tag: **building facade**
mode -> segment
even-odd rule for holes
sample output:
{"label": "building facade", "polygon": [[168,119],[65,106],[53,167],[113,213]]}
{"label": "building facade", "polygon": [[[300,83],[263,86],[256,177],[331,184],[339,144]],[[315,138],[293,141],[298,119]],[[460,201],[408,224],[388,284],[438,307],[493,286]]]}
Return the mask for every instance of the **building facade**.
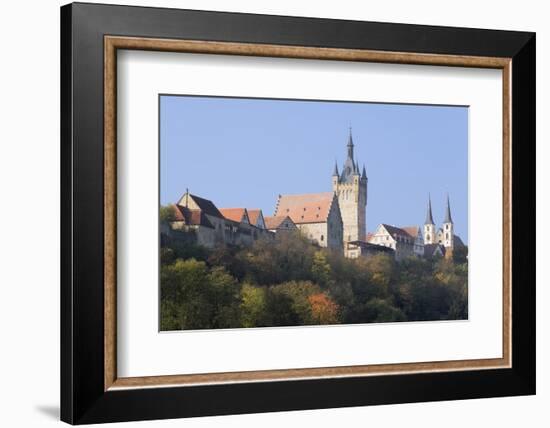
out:
{"label": "building facade", "polygon": [[294,195],[279,195],[274,215],[275,217],[288,216],[304,236],[320,246],[339,251],[343,251],[343,224],[337,197],[335,193],[329,192],[318,193]]}
{"label": "building facade", "polygon": [[402,228],[397,227],[386,224],[380,224],[372,235],[369,236],[369,243],[390,248],[394,250],[395,260],[401,260],[408,257],[412,257],[417,255],[415,251],[415,245],[416,239],[411,236],[407,231]]}
{"label": "building facade", "polygon": [[290,217],[286,216],[272,216],[270,217],[265,217],[265,225],[268,230],[274,233],[278,236],[283,233],[295,232],[299,230]]}
{"label": "building facade", "polygon": [[258,239],[273,239],[274,234],[265,227],[262,212],[258,213],[253,225],[250,220],[250,216],[246,208],[230,208],[218,209],[212,201],[193,195],[187,191],[173,207],[174,219],[170,224],[171,230],[193,232],[197,243],[208,248],[212,248],[219,245],[231,245],[248,246]]}
{"label": "building facade", "polygon": [[368,185],[365,165],[360,172],[359,163],[355,157],[353,136],[350,129],[347,145],[347,156],[340,173],[337,161],[332,172],[332,192],[311,193],[295,195],[291,194],[279,195],[273,217],[265,217],[260,209],[234,208],[217,208],[211,201],[186,192],[174,206],[176,219],[171,224],[172,229],[196,231],[198,243],[207,247],[213,247],[219,244],[240,245],[251,245],[255,240],[264,237],[272,240],[277,234],[298,231],[319,246],[343,252],[346,257],[353,258],[381,253],[392,254],[398,261],[408,257],[452,257],[455,246],[464,246],[460,238],[454,234],[454,227],[448,194],[443,224],[437,229],[433,219],[430,195],[424,225],[399,227],[387,224],[379,224],[374,233],[367,233],[366,217]]}

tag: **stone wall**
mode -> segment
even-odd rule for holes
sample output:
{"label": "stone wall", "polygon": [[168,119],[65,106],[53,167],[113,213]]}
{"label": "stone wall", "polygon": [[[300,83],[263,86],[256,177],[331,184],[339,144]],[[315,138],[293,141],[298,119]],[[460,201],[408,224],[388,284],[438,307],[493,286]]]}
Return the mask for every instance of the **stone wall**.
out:
{"label": "stone wall", "polygon": [[322,247],[327,247],[327,223],[305,223],[296,225],[300,231],[301,231],[302,235],[309,239],[313,242],[317,244]]}
{"label": "stone wall", "polygon": [[343,224],[343,240],[347,241],[364,240],[366,233],[366,191],[366,182],[362,181],[359,177],[355,177],[353,183],[340,183],[336,180],[333,181],[333,190],[337,193]]}

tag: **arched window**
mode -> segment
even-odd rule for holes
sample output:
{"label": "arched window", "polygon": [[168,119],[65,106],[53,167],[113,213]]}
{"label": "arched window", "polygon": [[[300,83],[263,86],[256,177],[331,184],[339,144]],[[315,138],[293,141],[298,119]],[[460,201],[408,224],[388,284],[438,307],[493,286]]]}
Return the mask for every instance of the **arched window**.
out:
{"label": "arched window", "polygon": [[324,235],[321,235],[320,240],[323,241],[324,241]]}
{"label": "arched window", "polygon": [[449,237],[449,235],[447,232],[446,234],[446,238],[448,241]]}

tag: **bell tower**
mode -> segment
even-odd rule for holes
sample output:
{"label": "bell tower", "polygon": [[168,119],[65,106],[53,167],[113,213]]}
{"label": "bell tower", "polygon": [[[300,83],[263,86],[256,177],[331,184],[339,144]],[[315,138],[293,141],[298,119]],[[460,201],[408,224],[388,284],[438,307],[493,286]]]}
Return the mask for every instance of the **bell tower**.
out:
{"label": "bell tower", "polygon": [[429,194],[427,211],[424,226],[424,232],[423,236],[424,240],[424,244],[432,244],[436,242],[435,229],[435,225],[433,219],[431,202],[431,198]]}
{"label": "bell tower", "polygon": [[445,218],[442,225],[443,234],[443,238],[442,242],[444,247],[454,249],[454,225],[451,214],[449,195],[447,193],[447,202],[446,207]]}
{"label": "bell tower", "polygon": [[346,242],[361,240],[365,240],[366,234],[366,215],[368,179],[366,173],[365,165],[360,173],[359,164],[354,157],[354,144],[351,129],[350,129],[347,146],[347,156],[341,174],[339,174],[337,162],[335,166],[332,177],[332,187],[337,196],[342,217],[343,225],[343,232],[344,248],[347,248]]}

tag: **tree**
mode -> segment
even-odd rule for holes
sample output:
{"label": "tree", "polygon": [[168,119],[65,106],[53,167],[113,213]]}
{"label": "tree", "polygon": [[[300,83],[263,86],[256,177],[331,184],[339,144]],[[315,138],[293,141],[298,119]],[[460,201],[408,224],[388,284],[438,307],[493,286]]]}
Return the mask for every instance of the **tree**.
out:
{"label": "tree", "polygon": [[190,260],[178,260],[173,264],[161,267],[161,298],[164,305],[160,307],[169,310],[171,316],[161,317],[161,319],[165,324],[160,326],[164,330],[173,329],[177,325],[177,329],[200,328],[208,328],[210,324],[209,316],[211,312],[210,306],[204,294],[203,287],[207,279],[208,270],[205,263],[192,259]]}
{"label": "tree", "polygon": [[310,241],[303,237],[298,233],[288,233],[280,236],[275,241],[268,239],[258,239],[251,247],[242,249],[237,256],[242,262],[246,272],[246,277],[247,281],[261,285],[269,285],[276,284],[291,280],[312,280],[311,267],[314,253],[316,248]]}
{"label": "tree", "polygon": [[176,217],[175,208],[173,205],[169,205],[165,206],[161,206],[159,215],[161,223],[162,222],[167,223],[175,221]]}
{"label": "tree", "polygon": [[283,294],[274,292],[269,289],[266,289],[266,326],[295,326],[300,325],[300,319],[298,315],[294,310],[292,304],[293,303],[291,298]]}
{"label": "tree", "polygon": [[326,250],[319,250],[314,253],[311,271],[314,280],[323,286],[327,285],[331,277],[331,268],[328,262],[326,254]]}
{"label": "tree", "polygon": [[213,308],[213,312],[211,316],[211,328],[233,328],[238,327],[240,323],[239,314],[240,296],[241,288],[237,281],[226,271],[224,267],[216,266],[211,269],[207,276],[207,282],[209,295],[209,299]]}
{"label": "tree", "polygon": [[338,253],[315,245],[298,233],[278,236],[276,240],[260,238],[250,246],[219,247],[212,249],[198,245],[195,232],[172,230],[161,243],[161,330],[305,325],[320,324],[412,321],[468,318],[468,273],[467,250],[454,252],[452,259],[435,259],[409,258],[398,261],[385,254],[349,259]]}
{"label": "tree", "polygon": [[311,310],[313,319],[316,324],[335,324],[339,323],[339,309],[338,305],[331,300],[325,293],[317,293],[319,294],[310,295],[308,299],[311,306]]}
{"label": "tree", "polygon": [[223,266],[229,273],[240,281],[243,280],[246,273],[246,267],[238,255],[240,249],[237,247],[229,247],[219,246],[210,251],[206,260],[210,266]]}
{"label": "tree", "polygon": [[386,322],[405,321],[406,318],[402,311],[391,304],[388,300],[375,298],[364,305],[364,317],[367,322]]}
{"label": "tree", "polygon": [[160,250],[160,261],[161,265],[167,265],[173,263],[175,260],[175,255],[174,251],[170,248],[166,247],[161,247]]}
{"label": "tree", "polygon": [[396,264],[393,258],[386,254],[377,254],[365,259],[361,262],[364,263],[364,267],[370,274],[370,282],[376,289],[376,293],[379,295],[386,295],[389,291],[389,287],[394,275]]}
{"label": "tree", "polygon": [[464,246],[459,246],[455,248],[454,247],[452,255],[453,261],[456,264],[463,264],[467,263],[468,259],[468,247]]}
{"label": "tree", "polygon": [[238,312],[240,286],[236,280],[227,273],[223,267],[216,267],[210,270],[204,262],[192,259],[188,260],[177,260],[174,264],[161,267],[161,309],[167,312],[161,316],[161,330],[184,329],[225,328],[239,327]]}
{"label": "tree", "polygon": [[242,288],[241,293],[241,302],[240,306],[241,318],[241,327],[258,327],[266,324],[266,292],[264,288],[260,287],[255,287],[249,284],[245,284]]}
{"label": "tree", "polygon": [[310,295],[321,293],[321,291],[319,286],[309,281],[290,281],[271,287],[271,293],[276,293],[284,295],[291,299],[293,311],[298,315],[301,325],[315,324],[309,300]]}

